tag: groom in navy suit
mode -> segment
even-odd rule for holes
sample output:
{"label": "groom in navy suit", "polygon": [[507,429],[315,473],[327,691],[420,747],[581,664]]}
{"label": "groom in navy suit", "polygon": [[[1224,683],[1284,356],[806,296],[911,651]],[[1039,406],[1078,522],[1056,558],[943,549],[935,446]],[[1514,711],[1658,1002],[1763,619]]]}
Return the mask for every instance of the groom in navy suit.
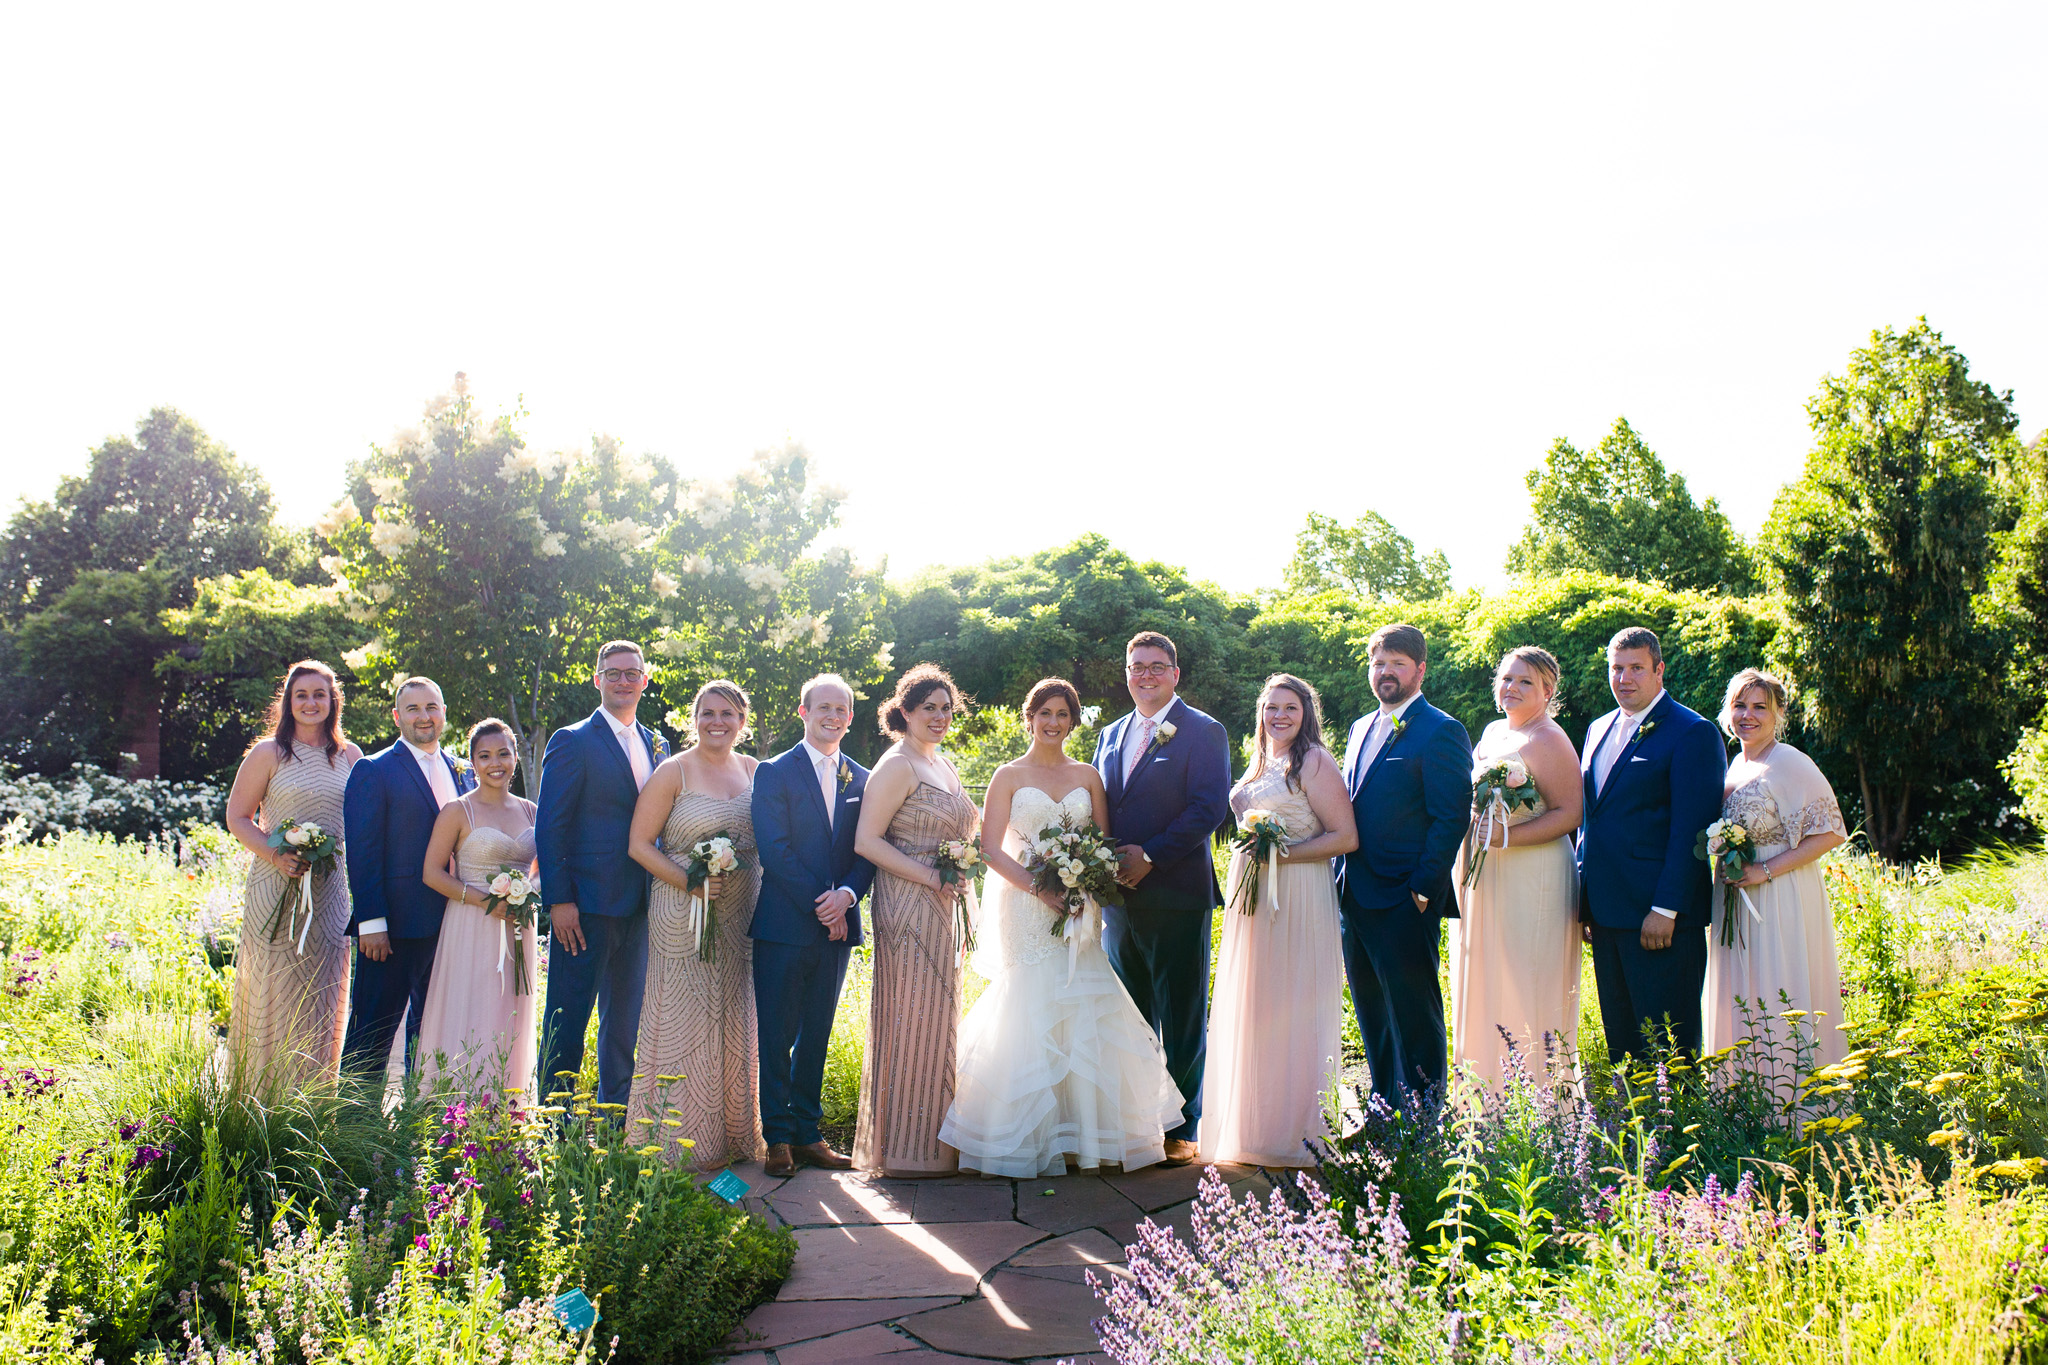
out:
{"label": "groom in navy suit", "polygon": [[1645,627],[1632,627],[1615,634],[1608,647],[1610,686],[1619,707],[1589,726],[1582,763],[1585,805],[1578,847],[1582,920],[1586,920],[1610,1059],[1646,1058],[1667,1027],[1672,1046],[1696,1054],[1700,1045],[1711,887],[1707,869],[1693,854],[1699,833],[1720,816],[1727,749],[1715,724],[1675,700],[1663,689],[1664,661],[1658,637]]}
{"label": "groom in navy suit", "polygon": [[542,1034],[545,1052],[540,1078],[541,1092],[574,1087],[563,1072],[581,1072],[586,1030],[593,1004],[599,1015],[599,1103],[625,1104],[630,1092],[646,971],[649,874],[628,855],[628,835],[638,794],[668,751],[664,738],[637,720],[637,705],[650,679],[638,644],[620,640],[602,645],[592,679],[602,705],[585,720],[554,732],[545,749],[536,814],[536,838],[542,894],[549,899],[552,925]]}
{"label": "groom in navy suit", "polygon": [[1223,725],[1175,696],[1180,675],[1174,643],[1162,633],[1147,631],[1133,637],[1127,646],[1127,682],[1137,709],[1103,731],[1093,761],[1105,781],[1111,836],[1117,842],[1126,905],[1104,907],[1103,945],[1114,970],[1164,1048],[1169,1073],[1184,1098],[1183,1123],[1165,1134],[1165,1165],[1184,1165],[1196,1157],[1205,1060],[1212,911],[1221,902],[1210,851],[1211,836],[1228,814],[1230,785],[1229,743]]}
{"label": "groom in navy suit", "polygon": [[344,827],[351,906],[349,930],[358,944],[344,1054],[346,1068],[380,1076],[401,1018],[405,1019],[408,1054],[417,1038],[446,899],[423,882],[426,851],[440,809],[474,787],[474,775],[444,752],[439,744],[447,722],[441,689],[431,679],[405,678],[394,695],[393,719],[400,738],[383,751],[354,765],[344,791]]}
{"label": "groom in navy suit", "polygon": [[1338,865],[1344,961],[1376,1096],[1393,1109],[1406,1108],[1408,1092],[1428,1094],[1443,1084],[1447,1068],[1447,1039],[1438,970],[1441,919],[1457,915],[1452,883],[1456,853],[1471,823],[1471,745],[1464,726],[1420,695],[1427,667],[1426,637],[1413,625],[1394,624],[1377,630],[1368,642],[1370,680],[1380,708],[1353,724],[1347,747],[1346,780],[1356,817],[1360,845]]}
{"label": "groom in navy suit", "polygon": [[854,854],[854,840],[868,771],[839,752],[853,713],[853,693],[843,679],[829,673],[809,680],[799,697],[805,737],[797,746],[757,767],[750,807],[763,876],[750,930],[758,1027],[760,1102],[769,1176],[787,1175],[798,1163],[830,1169],[848,1169],[852,1161],[825,1144],[818,1126],[828,1041],[851,949],[862,941],[857,905],[873,883],[874,867]]}

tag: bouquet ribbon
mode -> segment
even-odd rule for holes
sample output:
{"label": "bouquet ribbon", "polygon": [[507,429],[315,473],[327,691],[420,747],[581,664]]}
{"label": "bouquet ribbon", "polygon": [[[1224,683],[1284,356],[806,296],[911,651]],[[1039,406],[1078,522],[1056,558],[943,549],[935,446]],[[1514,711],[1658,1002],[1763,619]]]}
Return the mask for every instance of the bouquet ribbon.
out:
{"label": "bouquet ribbon", "polygon": [[974,942],[973,927],[980,917],[980,907],[972,878],[963,874],[960,879],[960,892],[954,902],[954,924],[956,939],[956,971],[965,965],[968,953]]}
{"label": "bouquet ribbon", "polygon": [[502,918],[499,922],[499,940],[497,966],[497,971],[501,979],[501,996],[503,995],[505,984],[504,979],[506,965],[510,950],[510,933],[508,924]]}
{"label": "bouquet ribbon", "polygon": [[706,923],[708,906],[707,899],[700,890],[691,894],[690,905],[691,951],[693,955],[701,955]]}
{"label": "bouquet ribbon", "polygon": [[310,871],[297,880],[299,905],[306,912],[297,937],[296,951],[299,956],[304,956],[306,940],[314,914],[314,904],[306,883],[314,875]]}
{"label": "bouquet ribbon", "polygon": [[1469,858],[1464,885],[1468,887],[1475,883],[1483,867],[1496,827],[1501,834],[1503,851],[1508,847],[1509,813],[1502,792],[1496,788],[1481,813],[1477,847]]}
{"label": "bouquet ribbon", "polygon": [[1077,967],[1079,951],[1084,941],[1101,938],[1101,910],[1094,898],[1083,892],[1081,911],[1067,918],[1062,933],[1068,947],[1068,970],[1067,985],[1071,987]]}
{"label": "bouquet ribbon", "polygon": [[1754,905],[1747,893],[1746,887],[1738,885],[1734,887],[1743,905],[1753,919],[1759,923],[1763,923],[1763,918]]}

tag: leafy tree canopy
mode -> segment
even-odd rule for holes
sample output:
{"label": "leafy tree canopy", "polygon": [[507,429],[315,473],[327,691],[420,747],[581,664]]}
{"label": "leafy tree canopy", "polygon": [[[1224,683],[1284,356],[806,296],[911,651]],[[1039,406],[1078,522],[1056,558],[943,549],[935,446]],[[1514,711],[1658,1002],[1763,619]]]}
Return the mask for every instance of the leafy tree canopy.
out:
{"label": "leafy tree canopy", "polygon": [[1451,588],[1449,559],[1440,550],[1418,557],[1414,543],[1378,513],[1369,511],[1348,526],[1320,513],[1311,511],[1297,536],[1295,554],[1286,571],[1286,591],[1299,595],[1339,590],[1366,600],[1418,600],[1449,595]]}
{"label": "leafy tree canopy", "polygon": [[1696,506],[1682,476],[1670,472],[1624,418],[1591,451],[1581,452],[1562,437],[1554,442],[1542,466],[1526,476],[1532,499],[1532,521],[1508,555],[1507,569],[1523,575],[1553,574],[1578,569],[1675,588],[1750,593],[1758,587],[1752,557],[1713,498]]}
{"label": "leafy tree canopy", "polygon": [[1979,612],[1999,538],[2013,527],[2018,506],[2009,477],[2019,460],[2011,396],[1970,377],[1967,360],[1922,318],[1903,332],[1882,328],[1852,355],[1846,373],[1826,378],[1807,408],[1817,441],[1799,480],[1781,491],[1761,542],[1771,577],[1783,594],[1791,629],[1787,654],[1810,723],[1848,758],[1874,845],[1889,858],[1900,857],[1918,798],[1945,781],[1989,769],[2010,750],[2017,727],[2012,691],[2004,682],[2011,641],[1995,619]]}

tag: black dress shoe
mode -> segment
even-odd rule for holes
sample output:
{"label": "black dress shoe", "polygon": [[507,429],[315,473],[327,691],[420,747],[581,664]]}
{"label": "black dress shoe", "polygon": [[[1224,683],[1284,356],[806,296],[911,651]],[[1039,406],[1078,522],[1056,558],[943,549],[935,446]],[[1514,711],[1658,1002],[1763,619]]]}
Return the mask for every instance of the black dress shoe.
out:
{"label": "black dress shoe", "polygon": [[795,1167],[789,1143],[769,1144],[763,1172],[770,1177],[779,1178],[793,1174]]}

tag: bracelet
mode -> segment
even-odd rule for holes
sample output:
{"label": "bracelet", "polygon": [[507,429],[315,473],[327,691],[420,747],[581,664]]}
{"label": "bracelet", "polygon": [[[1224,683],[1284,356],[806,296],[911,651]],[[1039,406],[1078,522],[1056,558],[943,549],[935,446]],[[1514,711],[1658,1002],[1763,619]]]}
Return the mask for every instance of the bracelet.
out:
{"label": "bracelet", "polygon": [[1766,861],[1761,864],[1766,873],[1767,882],[1774,880],[1775,875],[1775,871],[1770,862]]}
{"label": "bracelet", "polygon": [[467,894],[468,888],[466,883],[461,884],[460,903],[467,906]]}

